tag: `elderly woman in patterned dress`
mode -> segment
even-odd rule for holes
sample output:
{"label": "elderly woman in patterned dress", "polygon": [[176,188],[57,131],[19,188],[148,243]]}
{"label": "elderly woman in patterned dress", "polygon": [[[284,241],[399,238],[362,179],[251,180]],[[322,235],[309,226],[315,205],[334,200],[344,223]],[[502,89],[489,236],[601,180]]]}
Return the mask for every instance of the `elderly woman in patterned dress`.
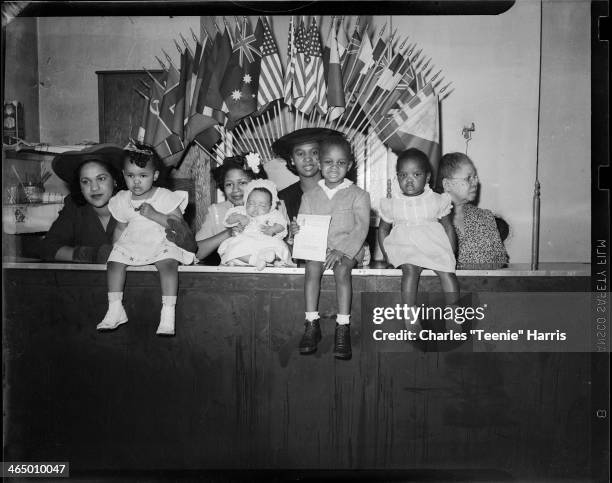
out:
{"label": "elderly woman in patterned dress", "polygon": [[500,232],[507,232],[507,226],[503,220],[497,219],[491,211],[479,208],[473,204],[478,192],[478,177],[476,169],[470,158],[462,153],[457,152],[446,154],[441,158],[439,167],[438,178],[444,191],[450,195],[453,203],[452,221],[455,228],[458,243],[457,252],[457,269],[500,269],[508,264],[508,255],[504,246]]}

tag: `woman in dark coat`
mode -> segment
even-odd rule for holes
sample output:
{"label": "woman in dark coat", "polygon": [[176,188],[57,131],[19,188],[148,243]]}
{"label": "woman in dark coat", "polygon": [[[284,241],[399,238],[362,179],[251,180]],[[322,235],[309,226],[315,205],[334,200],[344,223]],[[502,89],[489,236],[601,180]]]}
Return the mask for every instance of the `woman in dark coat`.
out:
{"label": "woman in dark coat", "polygon": [[112,237],[116,222],[112,217],[108,209],[108,201],[119,189],[125,189],[121,168],[125,153],[121,147],[110,144],[100,144],[78,151],[69,151],[55,157],[52,164],[53,171],[70,186],[70,193],[64,200],[64,207],[43,240],[41,252],[41,259],[48,260],[87,263],[105,263],[112,248]]}

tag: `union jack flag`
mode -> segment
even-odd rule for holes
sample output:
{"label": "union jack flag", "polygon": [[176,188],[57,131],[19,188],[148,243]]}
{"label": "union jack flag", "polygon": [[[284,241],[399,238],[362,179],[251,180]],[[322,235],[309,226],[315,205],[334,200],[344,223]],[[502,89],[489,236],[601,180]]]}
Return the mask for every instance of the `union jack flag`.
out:
{"label": "union jack flag", "polygon": [[261,57],[261,53],[257,47],[253,45],[256,41],[256,37],[252,33],[247,35],[246,32],[244,36],[238,36],[234,45],[232,49],[233,53],[238,52],[239,56],[239,65],[244,68],[244,60],[245,56],[249,63],[253,63],[255,60],[255,56]]}

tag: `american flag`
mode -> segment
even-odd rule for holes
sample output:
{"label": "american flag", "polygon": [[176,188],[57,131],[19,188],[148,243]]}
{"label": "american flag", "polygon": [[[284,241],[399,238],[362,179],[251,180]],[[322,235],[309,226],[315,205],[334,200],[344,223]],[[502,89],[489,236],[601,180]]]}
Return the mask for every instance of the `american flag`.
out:
{"label": "american flag", "polygon": [[308,39],[303,21],[302,19],[294,37],[296,47],[295,66],[295,71],[293,81],[293,88],[292,92],[295,104],[297,105],[297,99],[304,97],[307,89],[306,84],[307,80],[306,67],[308,61],[307,57]]}
{"label": "american flag", "polygon": [[306,83],[304,96],[296,101],[295,105],[298,110],[308,115],[315,105],[324,113],[327,112],[328,105],[326,95],[327,91],[325,79],[321,46],[317,24],[314,17],[309,28],[304,59],[306,63],[305,68],[305,77]]}
{"label": "american flag", "polygon": [[263,42],[261,46],[262,59],[257,102],[259,106],[264,106],[272,101],[283,97],[283,75],[280,57],[267,20],[264,17],[262,21],[264,32]]}
{"label": "american flag", "polygon": [[284,99],[284,103],[288,106],[292,105],[293,99],[292,101],[293,82],[295,75],[296,47],[295,40],[295,34],[293,21],[293,17],[291,17],[289,26],[288,49],[288,63],[283,83]]}

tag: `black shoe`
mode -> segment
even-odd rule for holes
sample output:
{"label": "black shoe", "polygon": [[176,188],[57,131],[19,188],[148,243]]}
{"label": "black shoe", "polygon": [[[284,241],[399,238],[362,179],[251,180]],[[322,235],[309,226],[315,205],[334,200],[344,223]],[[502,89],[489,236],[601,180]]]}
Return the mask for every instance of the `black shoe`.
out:
{"label": "black shoe", "polygon": [[309,354],[315,352],[317,349],[317,345],[322,338],[319,320],[312,321],[314,322],[305,321],[304,325],[305,329],[304,333],[300,341],[299,346],[299,352],[302,354]]}
{"label": "black shoe", "polygon": [[348,324],[341,325],[337,323],[335,328],[334,349],[334,356],[339,359],[347,360],[351,358],[352,354],[350,334],[350,325]]}

